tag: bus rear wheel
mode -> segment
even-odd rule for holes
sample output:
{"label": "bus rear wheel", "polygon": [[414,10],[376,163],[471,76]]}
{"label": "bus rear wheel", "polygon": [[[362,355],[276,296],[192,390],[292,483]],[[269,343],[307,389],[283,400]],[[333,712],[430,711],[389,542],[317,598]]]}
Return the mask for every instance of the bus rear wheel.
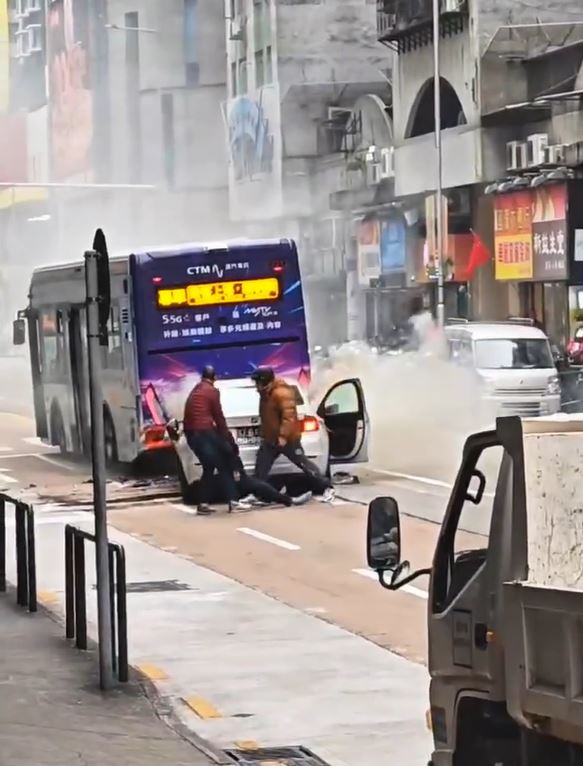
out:
{"label": "bus rear wheel", "polygon": [[53,409],[51,417],[51,442],[53,445],[58,447],[61,455],[65,455],[67,452],[66,437],[63,419],[59,407],[55,406]]}
{"label": "bus rear wheel", "polygon": [[111,415],[108,410],[105,410],[104,415],[104,440],[106,464],[109,467],[115,467],[118,462],[118,453],[115,427]]}

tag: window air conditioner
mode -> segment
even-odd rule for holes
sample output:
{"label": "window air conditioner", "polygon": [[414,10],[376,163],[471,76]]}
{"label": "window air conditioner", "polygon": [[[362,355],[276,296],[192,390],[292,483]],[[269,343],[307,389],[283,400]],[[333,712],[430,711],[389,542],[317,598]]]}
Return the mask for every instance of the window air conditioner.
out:
{"label": "window air conditioner", "polygon": [[28,43],[28,49],[30,54],[42,52],[43,48],[42,43],[42,28],[40,24],[33,24],[28,26],[26,30],[28,33],[29,38]]}
{"label": "window air conditioner", "polygon": [[441,13],[456,13],[460,12],[462,4],[462,0],[443,0],[442,4]]}
{"label": "window air conditioner", "polygon": [[381,165],[377,163],[367,163],[366,174],[367,181],[367,185],[372,186],[378,185],[380,182],[382,177],[381,174]]}
{"label": "window air conditioner", "polygon": [[394,156],[394,152],[393,148],[388,148],[384,147],[386,148],[381,149],[381,161],[380,174],[381,178],[388,178],[394,176],[394,164],[393,160]]}
{"label": "window air conditioner", "polygon": [[30,13],[41,11],[41,0],[24,0],[27,10]]}
{"label": "window air conditioner", "polygon": [[559,144],[555,145],[547,146],[544,149],[544,164],[553,165],[560,165],[565,163],[566,159],[566,146],[563,144]]}
{"label": "window air conditioner", "polygon": [[548,145],[548,134],[539,133],[527,137],[528,156],[527,157],[528,167],[535,167],[544,164],[545,158],[544,150]]}
{"label": "window air conditioner", "polygon": [[527,164],[527,147],[526,143],[517,141],[511,141],[506,144],[506,169],[509,171],[517,171],[526,168]]}

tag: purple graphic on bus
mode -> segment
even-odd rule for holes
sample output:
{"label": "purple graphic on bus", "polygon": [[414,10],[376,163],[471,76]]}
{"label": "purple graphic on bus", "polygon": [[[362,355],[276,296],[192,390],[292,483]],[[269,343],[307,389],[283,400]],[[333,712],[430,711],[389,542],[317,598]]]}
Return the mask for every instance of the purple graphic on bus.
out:
{"label": "purple graphic on bus", "polygon": [[[257,367],[271,366],[278,375],[307,384],[311,376],[303,295],[296,245],[290,240],[234,243],[219,247],[195,245],[140,253],[130,257],[139,372],[142,396],[149,385],[153,385],[162,403],[171,415],[180,416],[187,393],[197,380],[203,365],[212,364],[221,379],[248,378]],[[149,413],[143,412],[148,421]]]}

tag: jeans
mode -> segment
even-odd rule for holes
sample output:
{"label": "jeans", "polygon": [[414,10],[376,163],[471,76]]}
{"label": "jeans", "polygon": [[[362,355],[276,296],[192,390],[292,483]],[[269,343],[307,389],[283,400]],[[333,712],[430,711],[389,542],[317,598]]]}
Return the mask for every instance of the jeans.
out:
{"label": "jeans", "polygon": [[255,474],[256,478],[262,481],[266,480],[274,463],[279,456],[283,455],[302,471],[309,480],[310,488],[315,494],[322,494],[332,486],[329,480],[321,474],[316,465],[307,458],[300,441],[280,446],[263,442],[258,450]]}
{"label": "jeans", "polygon": [[213,498],[213,489],[214,485],[213,476],[216,469],[221,487],[226,496],[226,501],[230,503],[236,500],[239,496],[233,473],[230,467],[230,460],[231,446],[215,431],[188,431],[185,435],[188,445],[198,459],[202,468],[202,475],[200,483],[200,496],[201,502],[211,502]]}

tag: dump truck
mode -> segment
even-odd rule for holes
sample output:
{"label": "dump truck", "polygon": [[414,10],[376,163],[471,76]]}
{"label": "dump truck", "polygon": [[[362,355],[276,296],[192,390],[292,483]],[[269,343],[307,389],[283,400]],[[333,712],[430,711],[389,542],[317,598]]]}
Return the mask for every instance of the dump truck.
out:
{"label": "dump truck", "polygon": [[[431,680],[429,720],[435,746],[428,766],[572,766],[583,763],[583,415],[558,415],[535,419],[499,418],[492,430],[471,435],[464,444],[463,457],[440,528],[431,568],[412,571],[408,562],[401,559],[401,528],[398,503],[389,497],[375,498],[369,506],[367,536],[368,565],[377,572],[382,586],[395,591],[420,577],[429,576],[428,607],[428,663]],[[483,505],[489,506],[489,520],[469,551],[458,544],[468,538],[459,524],[464,508],[479,520]],[[487,452],[494,449],[500,456],[494,494],[486,492],[486,475],[477,465]]]}

